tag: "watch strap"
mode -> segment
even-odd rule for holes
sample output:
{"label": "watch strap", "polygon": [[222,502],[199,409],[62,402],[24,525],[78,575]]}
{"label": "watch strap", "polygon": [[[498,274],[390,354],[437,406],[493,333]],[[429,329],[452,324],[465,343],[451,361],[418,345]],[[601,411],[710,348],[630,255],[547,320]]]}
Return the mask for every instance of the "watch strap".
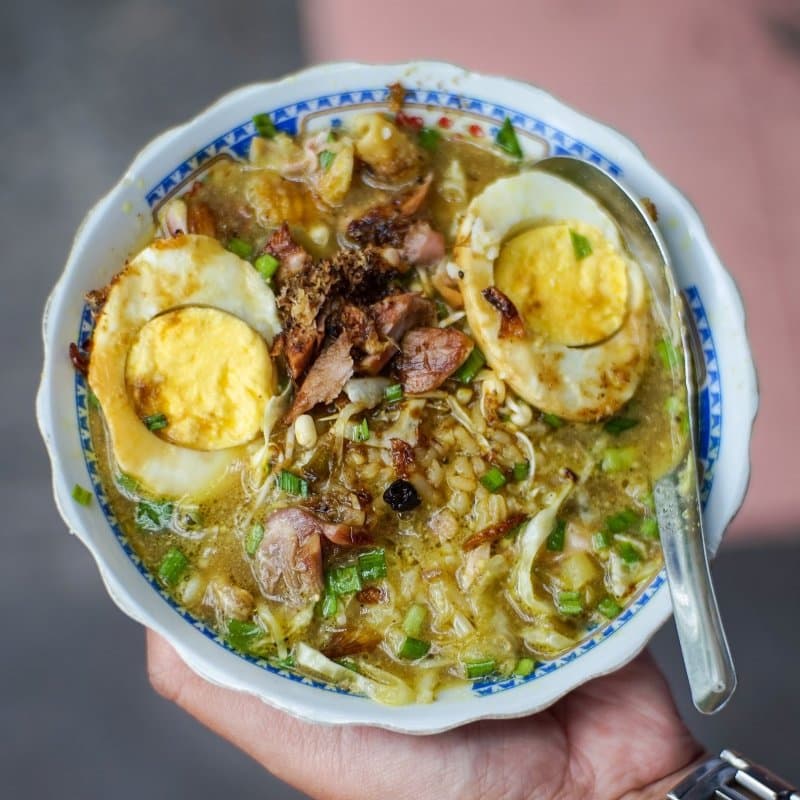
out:
{"label": "watch strap", "polygon": [[711,758],[699,766],[667,794],[668,800],[800,800],[800,792],[764,768],[745,759],[733,751],[723,750],[719,757]]}

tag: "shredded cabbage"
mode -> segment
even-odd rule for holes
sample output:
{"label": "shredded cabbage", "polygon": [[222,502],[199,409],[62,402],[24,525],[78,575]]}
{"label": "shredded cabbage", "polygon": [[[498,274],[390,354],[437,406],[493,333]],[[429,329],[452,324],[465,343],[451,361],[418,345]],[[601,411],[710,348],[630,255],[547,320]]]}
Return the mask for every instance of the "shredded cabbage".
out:
{"label": "shredded cabbage", "polygon": [[381,377],[364,377],[360,378],[352,378],[348,380],[344,387],[344,391],[348,398],[351,402],[360,404],[366,409],[370,409],[380,404],[384,397],[386,388],[392,383],[389,379]]}
{"label": "shredded cabbage", "polygon": [[536,471],[536,458],[534,448],[528,436],[519,431],[516,433],[516,437],[527,457],[529,464],[529,471],[528,476],[523,483],[532,483],[534,479]]}
{"label": "shredded cabbage", "polygon": [[527,627],[521,632],[522,637],[528,647],[545,656],[553,657],[574,647],[575,641],[561,634],[551,626],[544,624]]}
{"label": "shredded cabbage", "polygon": [[365,404],[360,402],[351,402],[340,411],[337,419],[332,428],[335,443],[334,450],[337,460],[341,461],[343,452],[344,440],[346,434],[350,429],[348,424],[351,417],[360,412],[366,409]]}
{"label": "shredded cabbage", "polygon": [[276,647],[277,654],[280,659],[285,659],[288,654],[288,650],[286,646],[284,633],[280,624],[269,608],[266,603],[262,602],[258,604],[256,613],[258,617],[267,629]]}
{"label": "shredded cabbage", "polygon": [[385,448],[391,448],[391,439],[396,438],[406,442],[412,446],[416,446],[418,439],[418,432],[423,409],[426,403],[425,398],[415,398],[404,401],[397,418],[393,424],[384,430],[380,437],[371,436],[364,445]]}
{"label": "shredded cabbage", "polygon": [[404,705],[415,701],[414,691],[401,679],[367,663],[359,663],[360,672],[356,672],[329,659],[317,650],[302,642],[295,647],[295,660],[297,665],[347,688],[359,691],[376,701],[389,705]]}
{"label": "shredded cabbage", "polygon": [[533,588],[532,577],[533,564],[537,554],[549,535],[555,523],[558,512],[562,504],[574,486],[573,482],[568,480],[562,487],[551,504],[539,511],[526,526],[519,539],[520,556],[511,576],[511,586],[525,609],[536,614],[542,614],[542,603],[536,599]]}
{"label": "shredded cabbage", "polygon": [[455,419],[475,438],[482,449],[487,452],[491,450],[491,446],[485,436],[476,427],[472,419],[454,397],[451,395],[447,397],[447,402]]}
{"label": "shredded cabbage", "polygon": [[466,316],[465,311],[455,311],[443,319],[439,323],[439,328],[445,328],[458,322]]}

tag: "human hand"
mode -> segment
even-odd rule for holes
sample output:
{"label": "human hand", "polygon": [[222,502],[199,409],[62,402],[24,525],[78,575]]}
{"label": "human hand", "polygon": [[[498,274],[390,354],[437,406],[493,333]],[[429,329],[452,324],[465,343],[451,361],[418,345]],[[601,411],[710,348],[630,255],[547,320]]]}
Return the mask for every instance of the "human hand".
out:
{"label": "human hand", "polygon": [[156,690],[251,756],[272,773],[315,798],[356,800],[381,798],[425,800],[443,798],[509,800],[657,800],[681,777],[701,751],[676,713],[666,682],[647,653],[614,674],[584,684],[543,713],[516,720],[479,722],[437,736],[413,737],[365,727],[320,727],[294,719],[245,694],[213,686],[195,675],[163,639],[148,631],[147,651],[150,680]]}

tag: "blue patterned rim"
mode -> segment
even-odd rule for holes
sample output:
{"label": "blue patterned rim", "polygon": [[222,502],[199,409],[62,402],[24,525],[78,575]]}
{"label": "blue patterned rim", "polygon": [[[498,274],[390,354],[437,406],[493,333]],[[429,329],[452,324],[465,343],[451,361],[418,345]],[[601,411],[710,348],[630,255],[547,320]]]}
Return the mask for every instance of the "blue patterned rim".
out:
{"label": "blue patterned rim", "polygon": [[[86,380],[75,372],[75,399],[81,448],[96,498],[117,541],[140,574],[179,616],[213,642],[248,662],[280,677],[322,690],[339,694],[355,694],[336,686],[302,676],[274,665],[263,659],[243,654],[235,650],[211,628],[196,618],[174,600],[145,567],[118,522],[101,481],[88,423],[88,397]],[[406,91],[406,102],[433,105],[439,110],[478,115],[484,119],[501,121],[508,115],[516,127],[544,141],[549,155],[573,155],[592,162],[614,175],[622,176],[621,168],[592,148],[537,118],[494,103],[441,91],[419,89]],[[700,338],[706,369],[705,381],[698,389],[699,411],[699,437],[698,456],[703,469],[701,500],[704,508],[712,488],[714,469],[719,454],[722,420],[722,397],[719,368],[712,333],[699,291],[694,285],[683,290]],[[474,681],[471,688],[475,696],[490,696],[546,676],[590,652],[635,617],[666,584],[666,575],[662,569],[619,617],[590,631],[591,635],[572,650],[557,659],[539,664],[529,676]],[[219,137],[186,160],[149,191],[145,197],[151,209],[156,206],[208,160],[221,153],[245,157],[255,132],[252,121],[248,120]],[[387,102],[388,90],[382,87],[333,94],[298,102],[271,112],[277,128],[291,134],[296,133],[302,116],[353,106]],[[90,338],[93,327],[90,309],[85,305],[82,314],[77,342]],[[492,136],[497,127],[490,122],[486,128]],[[340,121],[334,116],[331,121],[335,126]]]}

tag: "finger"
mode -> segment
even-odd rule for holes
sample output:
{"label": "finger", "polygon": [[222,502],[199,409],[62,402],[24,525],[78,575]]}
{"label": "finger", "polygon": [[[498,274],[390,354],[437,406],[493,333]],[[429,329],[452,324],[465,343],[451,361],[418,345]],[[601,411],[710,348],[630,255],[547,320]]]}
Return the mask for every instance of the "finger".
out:
{"label": "finger", "polygon": [[[147,664],[150,681],[158,693],[178,705],[206,726],[246,752],[280,778],[311,794],[318,793],[320,788],[314,780],[314,772],[321,771],[334,759],[337,739],[335,731],[311,726],[275,710],[249,695],[212,685],[190,670],[171,646],[158,635],[147,630]],[[303,770],[304,762],[310,761],[319,766],[314,770]]]}
{"label": "finger", "polygon": [[[619,787],[620,793],[634,789],[649,782],[654,774],[669,774],[682,767],[699,754],[701,749],[679,716],[667,683],[649,652],[645,651],[626,667],[614,673],[589,682],[564,699],[561,710],[567,722],[570,745],[586,755],[589,761],[596,764],[596,779],[603,784]],[[608,744],[615,741],[624,743],[624,757],[608,758]]]}
{"label": "finger", "polygon": [[[444,758],[448,737],[437,737],[438,741],[405,736],[376,729],[320,726],[302,722],[263,703],[253,696],[211,685],[191,671],[168,643],[151,631],[147,632],[147,665],[151,683],[160,694],[181,707],[206,726],[249,754],[276,776],[314,797],[323,797],[327,800],[374,798],[389,791],[393,798],[418,800],[428,789],[445,794],[467,776],[455,763]],[[411,762],[417,766],[414,774],[408,773]]]}

